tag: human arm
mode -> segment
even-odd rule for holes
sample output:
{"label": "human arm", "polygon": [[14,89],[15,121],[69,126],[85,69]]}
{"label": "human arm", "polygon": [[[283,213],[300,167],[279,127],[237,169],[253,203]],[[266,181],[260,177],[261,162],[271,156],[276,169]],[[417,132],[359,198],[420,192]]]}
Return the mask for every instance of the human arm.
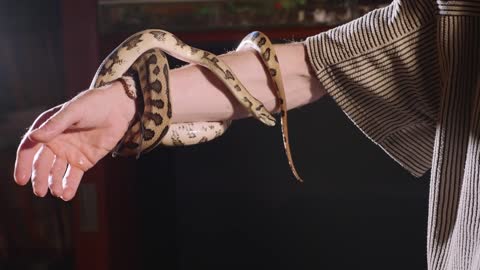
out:
{"label": "human arm", "polygon": [[[120,83],[114,83],[101,89],[93,89],[85,91],[70,101],[40,116],[21,142],[17,154],[15,173],[15,181],[21,185],[26,184],[31,176],[34,193],[43,197],[49,189],[53,194],[66,200],[73,198],[84,172],[89,169],[110,152],[125,132],[135,112],[135,102],[126,96]],[[224,86],[204,68],[194,65],[188,65],[171,71],[171,95],[173,107],[173,122],[212,121],[247,117],[247,112],[232,99]],[[321,97],[325,93],[310,71],[303,42],[284,45],[276,45],[279,60],[284,78],[288,108],[293,108],[309,103]],[[220,56],[232,69],[253,95],[265,104],[266,108],[272,111],[276,107],[275,97],[266,72],[254,51],[234,52]],[[55,159],[63,160],[60,165],[56,165]],[[67,174],[62,175],[68,166]]]}
{"label": "human arm", "polygon": [[[246,110],[234,99],[220,80],[203,67],[195,65],[189,65],[172,70],[171,78],[173,113],[172,122],[213,121],[243,118],[248,116]],[[312,102],[324,95],[325,91],[312,73],[307,58],[304,43],[274,44],[277,53],[285,86],[287,105],[289,109],[295,108]],[[262,101],[269,111],[273,111],[277,107],[273,86],[270,82],[269,76],[263,66],[258,54],[250,50],[230,53],[220,56],[223,61],[228,64],[253,96]]]}

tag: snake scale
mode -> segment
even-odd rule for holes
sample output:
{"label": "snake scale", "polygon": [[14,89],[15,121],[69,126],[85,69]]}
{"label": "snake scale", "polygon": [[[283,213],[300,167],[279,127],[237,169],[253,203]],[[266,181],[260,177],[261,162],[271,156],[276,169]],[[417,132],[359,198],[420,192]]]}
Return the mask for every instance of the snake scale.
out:
{"label": "snake scale", "polygon": [[[149,29],[131,35],[109,54],[100,65],[91,83],[90,88],[98,88],[117,80],[121,80],[125,78],[133,78],[132,83],[123,83],[135,91],[139,86],[142,96],[140,110],[140,119],[132,124],[114,153],[124,156],[137,155],[147,152],[160,145],[167,146],[175,146],[192,145],[210,141],[222,135],[230,125],[232,121],[179,123],[171,123],[172,107],[170,100],[169,73],[170,68],[165,53],[183,61],[204,66],[221,80],[236,99],[252,116],[268,126],[275,126],[276,119],[269,113],[261,102],[251,95],[229,67],[214,54],[188,45],[171,33],[158,29]],[[267,36],[257,30],[247,35],[235,50],[239,51],[250,47],[260,54],[262,61],[270,76],[275,87],[276,97],[280,107],[283,142],[288,162],[293,174],[297,180],[302,181],[295,168],[291,154],[288,133],[286,98],[278,59],[273,45]]]}

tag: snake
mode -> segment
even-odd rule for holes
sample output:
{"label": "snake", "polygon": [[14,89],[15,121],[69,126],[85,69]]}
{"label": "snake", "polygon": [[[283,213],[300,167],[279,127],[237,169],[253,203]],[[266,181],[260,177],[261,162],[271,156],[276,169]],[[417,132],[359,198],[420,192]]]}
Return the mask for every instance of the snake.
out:
{"label": "snake", "polygon": [[[141,90],[142,99],[136,99],[138,109],[139,119],[132,122],[124,136],[112,153],[113,155],[127,156],[144,154],[159,146],[182,146],[199,144],[210,141],[224,134],[231,124],[231,120],[208,122],[172,123],[172,105],[170,99],[169,72],[170,68],[166,54],[186,62],[199,65],[206,68],[222,81],[234,98],[255,118],[267,126],[272,126],[276,125],[276,119],[265,107],[263,103],[250,94],[229,66],[214,54],[205,50],[190,46],[170,32],[160,29],[148,29],[136,33],[127,38],[114,49],[110,53],[100,64],[90,84],[90,88],[100,88],[115,81],[122,81],[123,85],[131,91]],[[259,31],[254,31],[245,36],[236,49],[236,51],[252,49],[258,53],[274,85],[276,98],[279,106],[283,143],[286,155],[291,171],[297,180],[303,182],[294,165],[288,136],[287,109],[285,92],[278,57],[270,40],[265,34]]]}

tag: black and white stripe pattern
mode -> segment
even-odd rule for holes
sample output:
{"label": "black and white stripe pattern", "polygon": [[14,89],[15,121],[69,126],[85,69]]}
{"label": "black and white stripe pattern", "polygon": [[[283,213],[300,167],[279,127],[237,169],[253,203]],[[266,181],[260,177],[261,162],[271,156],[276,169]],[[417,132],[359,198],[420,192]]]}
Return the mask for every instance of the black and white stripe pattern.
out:
{"label": "black and white stripe pattern", "polygon": [[354,123],[370,138],[400,164],[416,176],[420,176],[432,167],[429,214],[427,254],[429,269],[480,269],[480,78],[480,1],[396,0],[387,7],[373,11],[354,21],[308,39],[306,43],[311,65],[325,88]]}

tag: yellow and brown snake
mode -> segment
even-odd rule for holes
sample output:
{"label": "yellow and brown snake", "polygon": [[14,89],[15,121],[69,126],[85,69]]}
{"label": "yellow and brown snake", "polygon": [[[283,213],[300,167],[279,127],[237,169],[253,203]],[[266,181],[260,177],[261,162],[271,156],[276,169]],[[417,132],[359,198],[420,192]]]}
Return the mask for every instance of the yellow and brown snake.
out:
{"label": "yellow and brown snake", "polygon": [[[90,88],[97,88],[126,76],[132,76],[139,84],[143,98],[143,109],[140,120],[133,124],[125,135],[117,154],[125,156],[148,152],[159,145],[170,146],[180,146],[197,144],[209,141],[222,135],[230,125],[231,121],[181,123],[171,123],[172,111],[172,105],[170,101],[169,76],[169,66],[165,53],[183,61],[204,66],[220,79],[240,104],[254,117],[266,125],[271,126],[275,125],[276,120],[266,109],[262,103],[251,95],[229,67],[215,55],[207,51],[189,46],[173,34],[159,29],[149,29],[134,34],[128,38],[110,53],[100,65],[91,83]],[[273,45],[267,36],[261,32],[255,31],[246,36],[237,48],[237,51],[248,48],[252,48],[259,53],[276,89],[276,95],[280,108],[283,140],[286,154],[291,169],[297,180],[302,181],[296,170],[292,159],[288,134],[286,98],[278,59]]]}

